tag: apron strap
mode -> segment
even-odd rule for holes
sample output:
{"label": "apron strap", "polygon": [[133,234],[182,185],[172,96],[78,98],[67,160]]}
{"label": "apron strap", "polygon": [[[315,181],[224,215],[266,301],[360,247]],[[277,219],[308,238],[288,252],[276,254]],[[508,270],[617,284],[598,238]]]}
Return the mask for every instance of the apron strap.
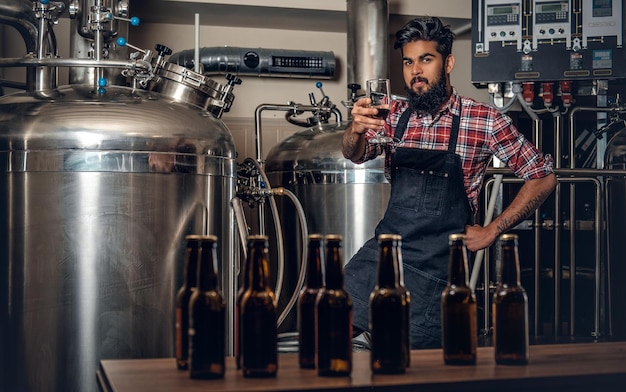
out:
{"label": "apron strap", "polygon": [[459,115],[453,116],[452,127],[450,135],[448,151],[449,153],[454,154],[456,149],[457,141],[459,132],[460,122],[460,117],[462,110],[462,102],[459,98]]}
{"label": "apron strap", "polygon": [[402,140],[402,138],[408,124],[411,113],[411,109],[407,108],[402,114],[396,126],[396,128],[394,133],[394,137],[397,141]]}
{"label": "apron strap", "polygon": [[[449,143],[448,152],[453,154],[455,153],[460,125],[460,115],[462,111],[462,103],[460,100],[459,105],[459,115],[453,116],[451,133]],[[402,114],[396,126],[394,134],[394,138],[401,141],[409,121],[412,110],[408,107]]]}

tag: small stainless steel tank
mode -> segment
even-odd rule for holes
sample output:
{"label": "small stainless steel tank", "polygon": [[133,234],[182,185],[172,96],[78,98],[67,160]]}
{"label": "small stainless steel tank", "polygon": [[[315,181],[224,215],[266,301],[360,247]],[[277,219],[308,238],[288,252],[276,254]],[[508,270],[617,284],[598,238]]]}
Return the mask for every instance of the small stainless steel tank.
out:
{"label": "small stainless steel tank", "polygon": [[96,391],[96,374],[99,359],[122,358],[173,357],[175,293],[181,283],[186,234],[208,233],[219,235],[219,256],[223,290],[227,291],[237,256],[230,199],[234,196],[236,170],[235,149],[230,131],[222,122],[202,107],[185,103],[156,92],[112,86],[103,94],[94,93],[92,85],[59,87],[50,98],[37,98],[36,94],[22,93],[0,97],[0,231],[0,367],[3,376],[0,389],[10,391],[52,390],[67,391]]}

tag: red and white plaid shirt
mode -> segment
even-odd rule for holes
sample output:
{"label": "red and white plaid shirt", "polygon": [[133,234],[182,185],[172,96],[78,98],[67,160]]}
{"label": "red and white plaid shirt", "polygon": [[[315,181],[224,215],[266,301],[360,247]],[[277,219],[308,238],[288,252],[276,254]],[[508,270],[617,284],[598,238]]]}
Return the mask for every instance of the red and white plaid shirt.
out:
{"label": "red and white plaid shirt", "polygon": [[[477,211],[479,194],[487,167],[493,155],[513,170],[516,176],[525,180],[542,178],[553,172],[552,157],[541,153],[536,147],[521,134],[513,124],[511,118],[490,106],[466,97],[460,97],[454,89],[451,97],[442,109],[434,117],[429,114],[416,115],[412,114],[402,139],[402,147],[438,150],[447,150],[452,123],[453,116],[459,114],[459,103],[462,102],[458,140],[455,152],[461,157],[464,176],[464,184],[472,209]],[[392,137],[401,115],[408,107],[408,100],[394,100],[391,106],[391,111],[386,120],[384,132]],[[359,162],[370,160],[390,149],[389,145],[383,147],[366,143],[366,150]],[[391,154],[387,153],[385,159],[385,170],[388,180],[391,160]],[[377,130],[369,129],[365,135],[367,141],[376,134]]]}

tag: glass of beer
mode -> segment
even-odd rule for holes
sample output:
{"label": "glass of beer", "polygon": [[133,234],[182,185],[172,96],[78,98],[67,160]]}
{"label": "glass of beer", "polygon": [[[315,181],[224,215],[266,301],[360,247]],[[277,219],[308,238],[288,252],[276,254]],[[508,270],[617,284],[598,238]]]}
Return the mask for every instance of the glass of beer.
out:
{"label": "glass of beer", "polygon": [[[375,108],[379,111],[375,116],[385,120],[389,113],[391,104],[390,85],[389,79],[370,79],[366,81],[366,96],[371,99],[371,107]],[[392,143],[393,139],[389,136],[385,135],[383,129],[380,129],[377,133],[369,142],[373,144],[383,144]]]}

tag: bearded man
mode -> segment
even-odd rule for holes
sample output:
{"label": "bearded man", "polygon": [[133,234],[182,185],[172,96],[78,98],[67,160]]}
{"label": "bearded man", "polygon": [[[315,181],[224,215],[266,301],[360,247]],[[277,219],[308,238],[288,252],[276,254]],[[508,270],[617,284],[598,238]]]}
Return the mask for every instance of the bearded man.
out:
{"label": "bearded man", "polygon": [[[459,95],[450,83],[450,74],[456,62],[452,54],[453,32],[437,18],[414,18],[397,32],[394,48],[401,50],[403,74],[408,100],[393,100],[389,116],[384,119],[376,118],[377,109],[370,106],[370,99],[362,98],[356,102],[351,112],[353,120],[342,137],[342,155],[356,163],[361,163],[385,153],[385,173],[391,185],[390,199],[384,215],[375,230],[375,235],[367,241],[345,266],[345,286],[353,302],[353,325],[356,333],[368,332],[369,296],[375,286],[379,251],[377,238],[380,233],[402,235],[402,255],[405,285],[410,293],[411,348],[435,348],[441,346],[440,304],[442,291],[447,282],[449,253],[448,236],[454,233],[465,233],[467,250],[476,251],[488,247],[502,234],[532,214],[557,186],[551,156],[543,154],[518,131],[509,117],[487,105]],[[487,226],[474,225],[479,195],[487,167],[494,155],[525,182],[509,206]],[[395,145],[374,143],[380,131],[397,141]]]}

